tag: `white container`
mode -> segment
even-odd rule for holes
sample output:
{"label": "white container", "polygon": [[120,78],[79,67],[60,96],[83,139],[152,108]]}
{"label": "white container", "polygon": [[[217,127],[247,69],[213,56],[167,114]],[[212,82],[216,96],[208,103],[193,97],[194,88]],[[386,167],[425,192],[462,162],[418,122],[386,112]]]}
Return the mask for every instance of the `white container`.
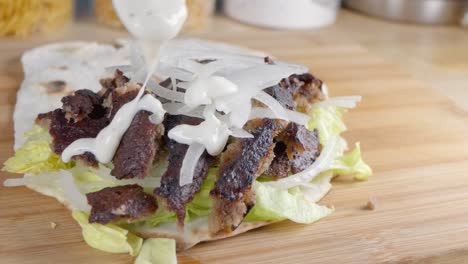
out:
{"label": "white container", "polygon": [[299,29],[316,28],[325,26],[334,23],[340,6],[341,0],[224,0],[224,10],[227,15],[233,18],[243,22],[259,26],[283,29]]}

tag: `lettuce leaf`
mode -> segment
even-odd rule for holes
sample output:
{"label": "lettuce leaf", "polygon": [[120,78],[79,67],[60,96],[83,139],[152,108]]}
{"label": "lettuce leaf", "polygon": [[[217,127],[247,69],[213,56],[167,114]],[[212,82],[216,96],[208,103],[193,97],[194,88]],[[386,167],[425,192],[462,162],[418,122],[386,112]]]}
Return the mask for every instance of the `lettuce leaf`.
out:
{"label": "lettuce leaf", "polygon": [[326,144],[331,137],[339,135],[347,129],[342,119],[345,109],[330,105],[319,105],[313,107],[309,114],[311,117],[308,124],[307,123],[307,128],[311,130],[317,129],[319,136],[319,140],[322,145],[326,145]]}
{"label": "lettuce leaf", "polygon": [[94,223],[90,224],[88,221],[88,215],[79,211],[74,211],[72,214],[73,218],[78,222],[82,229],[82,234],[84,239],[88,245],[96,249],[111,253],[128,253],[132,256],[137,256],[142,246],[143,239],[116,225],[111,224],[103,225]]}
{"label": "lettuce leaf", "polygon": [[254,188],[256,195],[256,203],[245,219],[245,221],[278,221],[286,219],[299,223],[307,224],[312,223],[332,213],[335,210],[324,206],[318,205],[307,200],[300,190],[293,188],[289,190],[283,190],[272,187],[256,181],[254,184]]}
{"label": "lettuce leaf", "polygon": [[342,156],[332,162],[330,171],[335,175],[350,175],[354,176],[358,180],[367,180],[372,174],[372,170],[363,160],[361,154],[360,143],[356,143],[354,150],[345,155]]}
{"label": "lettuce leaf", "polygon": [[161,238],[153,238],[151,239],[146,239],[141,249],[140,253],[136,259],[134,264],[177,264],[176,248],[176,244],[175,240],[171,239]]}
{"label": "lettuce leaf", "polygon": [[195,196],[191,203],[187,204],[187,211],[191,218],[196,217],[202,216],[206,216],[210,214],[213,206],[213,201],[210,196],[210,192],[214,187],[216,179],[216,175],[218,168],[214,167],[209,170],[206,178],[203,183],[199,192]]}
{"label": "lettuce leaf", "polygon": [[[167,210],[158,202],[160,206],[154,215],[153,215],[148,219],[145,222],[154,227],[159,225],[160,224],[168,222],[175,222],[177,219],[176,214],[173,212]],[[187,221],[187,216],[186,219]]]}
{"label": "lettuce leaf", "polygon": [[88,167],[84,166],[76,166],[70,170],[74,178],[76,184],[82,193],[85,194],[98,191],[103,189],[107,187],[114,187],[118,185],[111,180],[105,179],[101,177],[94,171]]}
{"label": "lettuce leaf", "polygon": [[41,127],[36,125],[24,135],[27,137],[27,141],[16,151],[15,155],[6,161],[2,170],[5,171],[15,173],[28,173],[36,175],[45,172],[54,171],[62,169],[67,169],[73,167],[73,162],[65,163],[61,160],[61,157],[57,155],[51,150],[50,145],[52,142],[52,138],[47,130]]}

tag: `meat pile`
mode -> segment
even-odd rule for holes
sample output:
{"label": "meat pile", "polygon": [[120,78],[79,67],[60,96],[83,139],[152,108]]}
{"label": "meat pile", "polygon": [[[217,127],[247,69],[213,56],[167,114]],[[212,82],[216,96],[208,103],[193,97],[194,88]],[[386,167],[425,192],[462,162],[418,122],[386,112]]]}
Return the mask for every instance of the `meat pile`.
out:
{"label": "meat pile", "polygon": [[[320,148],[317,131],[311,131],[302,125],[274,119],[255,119],[248,122],[244,127],[254,138],[231,138],[223,153],[215,158],[205,152],[201,157],[196,167],[192,184],[179,186],[180,171],[188,146],[168,139],[167,132],[177,125],[183,124],[196,125],[202,123],[201,119],[180,115],[166,115],[164,122],[158,126],[149,121],[150,112],[140,111],[134,118],[129,128],[124,135],[112,161],[113,165],[111,175],[119,179],[145,178],[150,175],[154,164],[162,157],[167,157],[168,164],[167,169],[162,175],[160,187],[156,188],[153,193],[147,193],[139,185],[126,185],[106,188],[99,191],[87,194],[88,203],[92,206],[89,221],[93,223],[129,222],[141,220],[154,214],[159,206],[176,214],[179,226],[183,226],[186,215],[186,207],[200,190],[210,167],[216,164],[219,166],[214,187],[210,193],[214,205],[209,220],[210,229],[213,234],[233,231],[241,224],[244,218],[255,204],[255,194],[252,188],[253,182],[261,175],[267,175],[274,179],[284,178],[293,173],[298,173],[311,165],[320,153]],[[118,70],[113,78],[101,80],[103,88],[98,94],[88,90],[80,90],[62,99],[63,107],[38,116],[35,122],[48,129],[53,139],[51,148],[58,156],[76,139],[96,137],[99,132],[111,122],[117,112],[123,105],[136,97],[140,86],[132,82]],[[288,109],[304,112],[308,111],[311,104],[325,99],[321,89],[323,83],[310,74],[302,74],[283,79],[279,84],[264,90]],[[90,166],[98,166],[98,162],[92,153],[86,153],[82,155],[73,157],[74,161]],[[254,101],[255,106],[264,107],[260,102]],[[162,82],[163,87],[171,82]]]}

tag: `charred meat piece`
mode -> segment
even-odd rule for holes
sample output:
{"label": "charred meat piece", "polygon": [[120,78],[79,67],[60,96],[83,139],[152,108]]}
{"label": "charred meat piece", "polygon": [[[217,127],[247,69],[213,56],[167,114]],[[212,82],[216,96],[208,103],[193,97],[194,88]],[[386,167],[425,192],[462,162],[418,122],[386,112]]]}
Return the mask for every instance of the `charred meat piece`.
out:
{"label": "charred meat piece", "polygon": [[127,77],[123,75],[123,72],[117,69],[113,78],[109,78],[103,79],[100,80],[100,83],[103,88],[101,92],[103,96],[103,97],[107,97],[108,93],[112,92],[115,88],[122,87],[130,81]]}
{"label": "charred meat piece", "polygon": [[320,153],[319,139],[317,130],[310,131],[304,126],[291,123],[285,131],[285,133],[288,138],[286,141],[288,142],[286,151],[290,162],[291,168],[292,173],[298,173],[311,166],[314,161],[316,160]]}
{"label": "charred meat piece", "polygon": [[215,199],[212,215],[210,217],[210,229],[212,233],[231,232],[237,228],[241,223],[244,217],[255,204],[255,199],[252,187],[253,181],[260,175],[267,170],[274,157],[273,149],[275,145],[274,139],[284,128],[284,124],[278,120],[264,119],[256,119],[249,122],[244,128],[254,136],[254,138],[241,139],[237,138],[230,143],[221,157],[221,162],[214,188],[211,192],[211,196]]}
{"label": "charred meat piece", "polygon": [[87,117],[95,111],[103,111],[102,106],[102,101],[101,97],[97,94],[90,90],[77,90],[73,95],[67,96],[62,98],[63,107],[61,108],[66,112],[66,117],[69,121],[74,120],[72,121],[77,122]]}
{"label": "charred meat piece", "polygon": [[293,97],[297,110],[297,111],[305,113],[309,112],[312,104],[325,100],[325,96],[322,89],[323,82],[315,77],[309,73],[297,75],[296,74],[292,75],[288,78],[281,81],[280,85],[286,89],[289,90]]}
{"label": "charred meat piece", "polygon": [[[207,175],[208,170],[215,159],[205,151],[200,158],[196,167],[192,183],[182,186],[179,185],[180,171],[188,146],[183,144],[178,143],[170,139],[166,135],[165,140],[169,153],[168,162],[168,167],[166,171],[162,176],[161,181],[161,186],[155,189],[154,193],[164,201],[168,210],[175,212],[178,219],[179,225],[183,225],[186,213],[186,205],[192,201],[196,193],[200,191],[201,186]],[[179,115],[175,116],[168,115],[163,123],[167,132],[176,126],[181,124],[198,125],[203,121],[197,118]]]}
{"label": "charred meat piece", "polygon": [[[313,163],[320,153],[317,131],[310,131],[305,127],[301,125],[290,123],[287,128],[275,140],[277,143],[275,147],[275,157],[266,174],[275,178],[283,178],[288,176],[289,172],[297,173],[304,170]],[[291,75],[288,79],[283,79],[279,85],[271,87],[265,90],[282,104],[287,109],[305,112],[309,111],[311,104],[325,99],[324,95],[321,90],[322,82],[314,77],[310,74],[304,74],[300,75]]]}
{"label": "charred meat piece", "polygon": [[124,185],[126,186],[109,187],[96,192],[86,194],[87,199],[92,208],[89,218],[89,223],[94,223],[107,224],[112,222],[124,220],[129,222],[141,219],[152,215],[158,208],[156,200],[153,196],[144,192],[142,187],[137,185]]}
{"label": "charred meat piece", "polygon": [[293,99],[293,95],[290,90],[289,90],[278,84],[278,85],[273,86],[263,90],[274,98],[285,108],[291,110],[295,110],[295,104]]}
{"label": "charred meat piece", "polygon": [[284,178],[288,176],[291,169],[290,162],[286,151],[287,147],[285,143],[281,142],[277,142],[275,146],[274,151],[275,156],[273,160],[265,174],[272,177],[276,179]]}
{"label": "charred meat piece", "polygon": [[318,134],[317,130],[311,131],[305,127],[291,122],[286,129],[275,139],[278,141],[275,147],[275,158],[272,163],[266,174],[277,179],[287,177],[290,170],[293,173],[298,173],[311,166],[320,154],[320,148]]}
{"label": "charred meat piece", "polygon": [[[164,133],[164,127],[161,125],[156,125],[151,122],[149,118],[152,113],[145,111],[140,111],[135,116],[130,126],[122,138],[119,146],[114,156],[113,160],[114,168],[110,173],[118,179],[143,178],[150,174],[149,173],[156,155],[160,148],[162,137]],[[111,100],[112,106],[110,113],[112,119],[119,108],[135,98],[138,93],[138,86],[133,87],[126,85],[113,90],[109,95],[107,100]]]}
{"label": "charred meat piece", "polygon": [[[96,107],[92,114],[93,118],[89,117],[84,118],[76,122],[69,121],[66,117],[66,113],[60,108],[48,113],[37,115],[36,123],[48,129],[53,139],[51,146],[51,148],[56,154],[61,155],[65,148],[78,139],[85,138],[96,137],[101,130],[109,124],[109,122],[104,109],[98,109]],[[97,162],[93,154],[89,153],[84,153],[86,154],[74,157],[74,160],[80,160],[90,165],[96,165]]]}
{"label": "charred meat piece", "polygon": [[271,57],[267,56],[268,57],[264,57],[264,63],[267,64],[271,65],[275,65],[275,63],[273,59]]}

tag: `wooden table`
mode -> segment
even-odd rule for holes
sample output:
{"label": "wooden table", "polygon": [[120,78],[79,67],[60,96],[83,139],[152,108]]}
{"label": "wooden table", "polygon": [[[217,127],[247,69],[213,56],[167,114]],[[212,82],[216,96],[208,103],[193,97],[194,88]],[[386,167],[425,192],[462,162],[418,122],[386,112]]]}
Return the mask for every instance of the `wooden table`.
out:
{"label": "wooden table", "polygon": [[[336,179],[332,192],[322,202],[336,207],[336,213],[318,223],[306,226],[285,222],[273,225],[222,241],[201,244],[179,256],[182,263],[366,263],[399,262],[407,263],[468,262],[468,114],[450,100],[423,82],[415,80],[415,75],[376,54],[377,47],[370,51],[353,38],[350,30],[359,26],[373,28],[361,23],[374,21],[346,13],[336,26],[315,31],[301,32],[282,32],[254,29],[219,18],[211,31],[197,36],[246,46],[271,53],[283,59],[308,65],[314,74],[326,81],[333,95],[364,95],[363,103],[345,117],[350,130],[345,135],[349,142],[361,141],[365,158],[375,171],[375,175],[367,182],[353,182],[342,179]],[[72,219],[68,211],[55,201],[23,188],[0,188],[0,263],[131,263],[131,258],[125,255],[111,255],[91,249],[82,240],[79,227]],[[0,49],[0,126],[1,162],[12,154],[12,132],[11,115],[15,100],[15,92],[21,80],[21,69],[17,58],[21,52],[41,43],[67,39],[79,39],[108,41],[122,34],[88,24],[78,24],[61,34],[25,41],[1,40]],[[361,209],[372,195],[378,199],[377,211],[366,211]],[[1,181],[14,175],[2,173],[0,177]],[[50,221],[58,224],[56,229],[49,228]],[[465,68],[466,64],[461,63],[458,67]]]}

